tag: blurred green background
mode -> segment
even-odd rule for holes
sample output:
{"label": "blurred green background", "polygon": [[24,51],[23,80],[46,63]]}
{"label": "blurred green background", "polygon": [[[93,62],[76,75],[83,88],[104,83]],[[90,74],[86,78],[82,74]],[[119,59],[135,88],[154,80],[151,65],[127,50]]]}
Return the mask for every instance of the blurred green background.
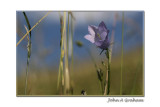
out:
{"label": "blurred green background", "polygon": [[[109,38],[113,35],[114,39],[113,49],[111,63],[111,84],[110,95],[120,95],[120,82],[121,62],[121,58],[122,16],[122,12],[72,12],[76,19],[74,25],[74,37],[73,41],[74,43],[73,47],[74,51],[74,58],[73,71],[70,70],[70,83],[73,89],[73,95],[81,95],[81,90],[85,90],[88,95],[101,95],[101,91],[97,74],[96,70],[92,61],[89,55],[86,51],[85,47],[90,50],[92,55],[96,61],[97,65],[102,69],[105,75],[106,70],[101,63],[103,60],[107,65],[107,60],[104,53],[101,55],[98,54],[102,51],[88,41],[83,38],[88,32],[88,25],[94,25],[98,26],[99,22],[103,20],[107,26],[110,31]],[[57,88],[58,71],[60,55],[60,29],[59,12],[53,12],[44,19],[42,23],[37,26],[32,32],[32,51],[30,61],[28,81],[28,88],[27,93],[30,95],[59,95]],[[123,70],[123,90],[122,95],[137,95],[144,96],[144,33],[144,12],[125,12],[124,24],[124,41]],[[27,38],[17,47],[17,64],[16,62],[17,70],[17,95],[24,95],[26,65],[27,57]],[[24,25],[27,25],[24,17],[21,11],[17,11],[17,27],[16,31],[17,41],[26,33]],[[32,27],[42,16],[44,16],[46,12],[34,11],[27,11],[26,13],[30,22]],[[84,46],[80,48],[76,46],[75,42],[77,40],[82,42]],[[69,52],[69,67],[71,67],[71,57]]]}

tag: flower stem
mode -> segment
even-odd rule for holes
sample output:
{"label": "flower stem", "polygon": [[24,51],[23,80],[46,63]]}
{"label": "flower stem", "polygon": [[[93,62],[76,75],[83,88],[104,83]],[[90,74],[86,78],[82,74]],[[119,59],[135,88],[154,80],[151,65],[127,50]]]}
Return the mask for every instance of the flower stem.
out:
{"label": "flower stem", "polygon": [[122,14],[122,37],[121,50],[121,74],[120,87],[120,95],[122,95],[122,81],[123,67],[123,43],[124,29],[124,11]]}
{"label": "flower stem", "polygon": [[108,70],[107,66],[105,66],[106,70],[106,78],[104,90],[104,95],[108,94],[107,93],[108,87]]}
{"label": "flower stem", "polygon": [[109,49],[107,49],[106,52],[106,56],[108,60],[108,65],[106,75],[106,86],[105,90],[108,90],[106,91],[108,92],[104,91],[107,92],[103,94],[105,95],[105,94],[109,95],[110,91],[110,56]]}

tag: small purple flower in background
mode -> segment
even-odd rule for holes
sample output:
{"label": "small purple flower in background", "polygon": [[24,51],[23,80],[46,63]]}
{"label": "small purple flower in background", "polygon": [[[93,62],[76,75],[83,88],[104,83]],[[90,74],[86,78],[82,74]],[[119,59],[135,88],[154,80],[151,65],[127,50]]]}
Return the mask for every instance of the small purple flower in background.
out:
{"label": "small purple flower in background", "polygon": [[92,43],[93,43],[98,47],[104,50],[107,50],[110,45],[110,40],[109,42],[108,35],[109,31],[106,26],[104,22],[102,21],[97,28],[97,26],[96,26],[91,25],[89,26],[88,27],[89,34],[84,36],[84,38],[88,40]]}

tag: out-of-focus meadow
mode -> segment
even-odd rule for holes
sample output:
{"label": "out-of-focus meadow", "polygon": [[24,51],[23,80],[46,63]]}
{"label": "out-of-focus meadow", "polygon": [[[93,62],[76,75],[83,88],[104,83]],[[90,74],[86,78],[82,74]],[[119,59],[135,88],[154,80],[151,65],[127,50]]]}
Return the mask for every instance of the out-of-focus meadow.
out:
{"label": "out-of-focus meadow", "polygon": [[[87,51],[87,49],[89,50],[99,68],[101,68],[105,75],[106,68],[101,63],[103,60],[107,65],[107,60],[105,54],[103,53],[100,55],[101,50],[91,43],[84,38],[85,35],[88,34],[88,25],[94,25],[98,26],[101,21],[104,21],[110,31],[109,34],[109,40],[113,39],[113,43],[110,47],[112,50],[110,73],[110,95],[120,95],[121,68],[122,58],[121,54],[122,48],[121,49],[122,33],[122,12],[104,12],[72,12],[75,19],[73,22],[74,27],[73,30],[73,63],[72,64],[71,46],[72,48],[71,39],[69,40],[68,59],[69,65],[70,85],[72,89],[72,95],[81,95],[81,91],[84,90],[86,91],[87,95],[101,95],[101,91],[100,86],[98,79],[96,70],[93,62],[90,56]],[[31,37],[32,44],[31,55],[29,65],[27,95],[60,95],[57,89],[58,78],[58,74],[60,59],[61,52],[60,45],[61,35],[60,16],[58,15],[63,15],[63,12],[55,12],[53,11],[40,23],[32,31],[32,39]],[[122,91],[122,95],[144,95],[144,12],[139,11],[137,12],[127,11],[129,12],[124,12],[124,27],[123,50],[123,56]],[[16,66],[17,70],[17,95],[25,95],[25,83],[27,63],[27,37],[17,46],[17,60]],[[17,23],[16,36],[17,42],[23,37],[26,32],[24,25],[28,26],[22,11],[17,11],[16,16],[17,14]],[[26,11],[27,16],[30,22],[31,26],[34,26],[38,20],[42,18],[46,13],[45,11]],[[82,47],[77,46],[76,41],[80,41],[83,45]],[[72,32],[69,32],[70,35]]]}

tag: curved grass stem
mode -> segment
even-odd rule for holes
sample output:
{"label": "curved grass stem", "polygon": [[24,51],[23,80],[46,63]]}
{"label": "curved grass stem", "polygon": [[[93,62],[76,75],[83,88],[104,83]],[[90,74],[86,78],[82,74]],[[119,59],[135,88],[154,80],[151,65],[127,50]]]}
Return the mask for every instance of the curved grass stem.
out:
{"label": "curved grass stem", "polygon": [[[28,39],[27,52],[27,65],[26,72],[25,85],[25,96],[27,93],[28,80],[29,66],[29,62],[31,54],[31,26],[29,22],[29,20],[25,12],[23,12],[23,14],[27,23],[28,28],[27,30],[27,27],[25,26],[24,26],[26,30],[27,33],[26,34],[28,35]],[[29,28],[30,32],[28,31]],[[29,35],[30,33],[30,37]]]}

